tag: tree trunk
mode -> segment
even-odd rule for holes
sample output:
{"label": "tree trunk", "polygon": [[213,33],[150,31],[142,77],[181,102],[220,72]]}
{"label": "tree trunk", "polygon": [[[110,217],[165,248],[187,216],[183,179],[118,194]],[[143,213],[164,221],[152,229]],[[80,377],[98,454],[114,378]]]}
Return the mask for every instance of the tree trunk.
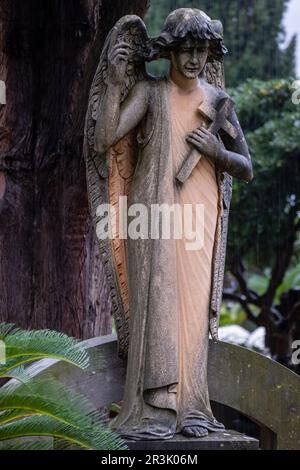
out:
{"label": "tree trunk", "polygon": [[110,302],[95,240],[95,236],[88,213],[85,177],[85,166],[82,154],[83,130],[89,90],[106,35],[118,18],[129,13],[143,15],[146,11],[148,0],[114,0],[113,7],[111,0],[2,0],[0,6],[0,80],[5,80],[7,90],[6,107],[0,111],[0,127],[6,130],[1,136],[0,149],[0,321],[8,321],[27,328],[52,328],[81,338],[110,333],[111,327]]}

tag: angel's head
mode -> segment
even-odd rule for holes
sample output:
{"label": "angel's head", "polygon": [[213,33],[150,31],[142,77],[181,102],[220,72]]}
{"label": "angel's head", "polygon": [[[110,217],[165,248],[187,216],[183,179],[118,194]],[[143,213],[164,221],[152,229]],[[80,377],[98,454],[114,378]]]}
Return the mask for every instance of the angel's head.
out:
{"label": "angel's head", "polygon": [[172,12],[167,18],[161,33],[153,42],[153,54],[155,58],[166,58],[171,60],[173,67],[186,77],[191,79],[195,78],[201,74],[207,62],[214,60],[221,60],[223,56],[227,51],[223,43],[222,30],[222,24],[218,21],[212,21],[205,13],[198,9],[181,8]]}

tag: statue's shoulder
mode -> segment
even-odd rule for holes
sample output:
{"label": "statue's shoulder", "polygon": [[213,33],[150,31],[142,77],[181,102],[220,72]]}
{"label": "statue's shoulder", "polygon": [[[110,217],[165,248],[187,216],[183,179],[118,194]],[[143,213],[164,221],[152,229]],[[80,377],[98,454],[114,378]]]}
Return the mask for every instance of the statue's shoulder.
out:
{"label": "statue's shoulder", "polygon": [[146,93],[151,103],[151,100],[153,105],[156,100],[156,98],[164,93],[166,88],[167,79],[164,77],[154,77],[150,75],[148,75],[148,77],[139,82],[134,86],[136,87],[138,86],[140,90],[142,89],[144,93]]}
{"label": "statue's shoulder", "polygon": [[157,77],[150,75],[148,75],[147,80],[147,85],[149,89],[153,90],[157,90],[163,86],[166,82],[166,77]]}
{"label": "statue's shoulder", "polygon": [[150,87],[150,82],[148,78],[147,76],[147,78],[143,78],[143,79],[136,82],[133,88],[133,90],[148,90]]}
{"label": "statue's shoulder", "polygon": [[148,76],[147,77],[142,79],[142,80],[137,81],[133,88],[134,93],[135,92],[139,92],[139,96],[141,94],[146,94],[153,93],[159,86],[158,82],[156,77]]}
{"label": "statue's shoulder", "polygon": [[205,91],[207,98],[211,103],[215,103],[219,101],[220,99],[229,98],[231,99],[229,95],[226,91],[216,87],[214,85],[210,84],[205,80],[201,78],[201,85]]}

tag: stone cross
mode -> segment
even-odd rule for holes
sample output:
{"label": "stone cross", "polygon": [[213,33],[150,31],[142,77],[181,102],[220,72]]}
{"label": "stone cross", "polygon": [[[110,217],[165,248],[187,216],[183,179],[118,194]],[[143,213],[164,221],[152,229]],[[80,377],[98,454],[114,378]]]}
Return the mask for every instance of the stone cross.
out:
{"label": "stone cross", "polygon": [[[203,102],[198,109],[199,113],[207,120],[211,122],[211,123],[208,129],[212,134],[216,135],[221,129],[234,139],[236,138],[238,134],[237,130],[230,122],[228,118],[233,108],[233,101],[229,98],[225,97],[220,99],[215,108]],[[186,181],[202,157],[196,149],[192,149],[175,177],[177,181],[182,184]]]}

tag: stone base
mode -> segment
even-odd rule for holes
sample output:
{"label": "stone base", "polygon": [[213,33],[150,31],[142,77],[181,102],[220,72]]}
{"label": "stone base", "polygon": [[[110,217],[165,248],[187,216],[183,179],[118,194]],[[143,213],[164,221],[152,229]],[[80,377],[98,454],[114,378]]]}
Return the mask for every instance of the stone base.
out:
{"label": "stone base", "polygon": [[235,431],[225,430],[227,431],[210,433],[208,436],[201,438],[188,438],[178,433],[174,438],[168,440],[152,441],[147,440],[139,441],[125,441],[130,450],[155,451],[180,451],[182,450],[187,451],[210,450],[259,450],[259,441],[255,439],[239,433]]}

